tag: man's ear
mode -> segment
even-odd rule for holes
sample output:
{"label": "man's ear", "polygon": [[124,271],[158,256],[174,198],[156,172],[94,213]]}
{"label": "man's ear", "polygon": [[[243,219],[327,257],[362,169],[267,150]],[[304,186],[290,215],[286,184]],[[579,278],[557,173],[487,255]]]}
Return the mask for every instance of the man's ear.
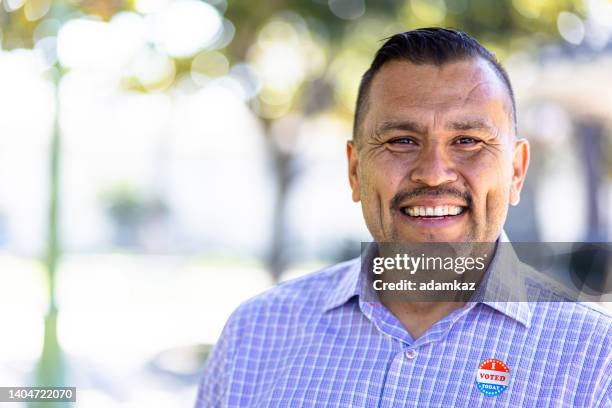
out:
{"label": "man's ear", "polygon": [[358,150],[356,146],[354,141],[351,140],[347,142],[348,173],[349,181],[352,191],[352,198],[354,202],[360,202],[360,188],[358,172],[358,165],[359,161]]}
{"label": "man's ear", "polygon": [[520,193],[524,183],[529,163],[530,150],[528,141],[525,139],[520,139],[515,142],[512,165],[513,167],[513,171],[509,201],[511,205],[516,206],[520,201]]}

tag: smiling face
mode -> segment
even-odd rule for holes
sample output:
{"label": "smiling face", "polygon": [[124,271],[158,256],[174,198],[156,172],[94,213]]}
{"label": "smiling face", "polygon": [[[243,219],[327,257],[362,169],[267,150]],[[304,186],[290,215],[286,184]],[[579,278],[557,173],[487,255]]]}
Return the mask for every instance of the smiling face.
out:
{"label": "smiling face", "polygon": [[517,204],[527,168],[529,152],[527,141],[515,139],[511,108],[511,100],[504,85],[488,62],[482,59],[468,59],[451,62],[440,66],[425,64],[417,65],[404,61],[389,61],[377,72],[371,84],[366,112],[356,142],[348,144],[349,176],[354,201],[361,201],[365,221],[374,239],[379,242],[493,242],[500,236],[509,204]]}

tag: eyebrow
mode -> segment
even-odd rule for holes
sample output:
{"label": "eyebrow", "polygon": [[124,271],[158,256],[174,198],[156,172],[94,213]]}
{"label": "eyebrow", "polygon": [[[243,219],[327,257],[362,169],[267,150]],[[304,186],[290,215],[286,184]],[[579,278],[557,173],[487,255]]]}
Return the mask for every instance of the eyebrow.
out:
{"label": "eyebrow", "polygon": [[427,132],[427,128],[421,125],[416,122],[408,120],[397,121],[391,120],[393,121],[385,121],[380,124],[377,128],[377,133],[383,133],[388,131],[397,130],[401,130],[411,132],[419,133],[423,134]]}
{"label": "eyebrow", "polygon": [[449,123],[446,127],[446,129],[451,130],[465,131],[470,130],[483,131],[491,134],[492,135],[496,135],[498,132],[497,128],[489,123],[490,122],[480,119],[474,119],[470,120],[466,120],[456,121]]}
{"label": "eyebrow", "polygon": [[[485,132],[495,136],[498,132],[498,129],[487,121],[482,119],[468,119],[466,120],[461,120],[448,123],[445,127],[447,130],[464,131],[472,130]],[[377,128],[377,132],[378,134],[390,131],[397,130],[405,131],[423,134],[427,133],[427,127],[420,124],[414,121],[408,120],[392,120],[382,122]]]}

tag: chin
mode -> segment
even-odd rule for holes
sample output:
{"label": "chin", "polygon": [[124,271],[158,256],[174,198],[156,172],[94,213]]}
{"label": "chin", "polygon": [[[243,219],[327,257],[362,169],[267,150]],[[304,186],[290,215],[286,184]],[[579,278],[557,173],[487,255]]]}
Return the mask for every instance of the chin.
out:
{"label": "chin", "polygon": [[468,242],[473,242],[474,240],[470,238],[470,234],[446,234],[438,232],[425,233],[413,234],[408,235],[410,236],[400,237],[399,241],[402,242]]}
{"label": "chin", "polygon": [[438,228],[421,228],[417,229],[411,228],[409,230],[405,229],[401,229],[395,230],[392,241],[397,242],[475,242],[474,235],[470,232],[454,228],[446,230]]}

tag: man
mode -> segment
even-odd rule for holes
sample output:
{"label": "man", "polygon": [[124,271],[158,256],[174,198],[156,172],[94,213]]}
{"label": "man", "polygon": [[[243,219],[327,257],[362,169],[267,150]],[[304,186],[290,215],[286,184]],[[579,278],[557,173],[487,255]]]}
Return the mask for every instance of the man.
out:
{"label": "man", "polygon": [[[369,269],[356,259],[283,284],[241,305],[231,316],[205,368],[196,407],[466,407],[470,406],[539,407],[549,406],[612,407],[612,318],[580,303],[471,301],[467,302],[397,302],[377,298],[368,282]],[[493,243],[504,241],[503,226],[509,204],[517,205],[528,166],[529,150],[527,141],[517,138],[514,96],[508,76],[493,55],[472,38],[459,31],[431,27],[394,35],[382,46],[362,80],[356,108],[353,140],[348,143],[349,178],[354,201],[360,201],[367,226],[376,243],[471,242]],[[520,288],[527,285],[518,273],[511,283]],[[493,278],[496,261],[487,264]],[[492,281],[504,288],[508,281]]]}

